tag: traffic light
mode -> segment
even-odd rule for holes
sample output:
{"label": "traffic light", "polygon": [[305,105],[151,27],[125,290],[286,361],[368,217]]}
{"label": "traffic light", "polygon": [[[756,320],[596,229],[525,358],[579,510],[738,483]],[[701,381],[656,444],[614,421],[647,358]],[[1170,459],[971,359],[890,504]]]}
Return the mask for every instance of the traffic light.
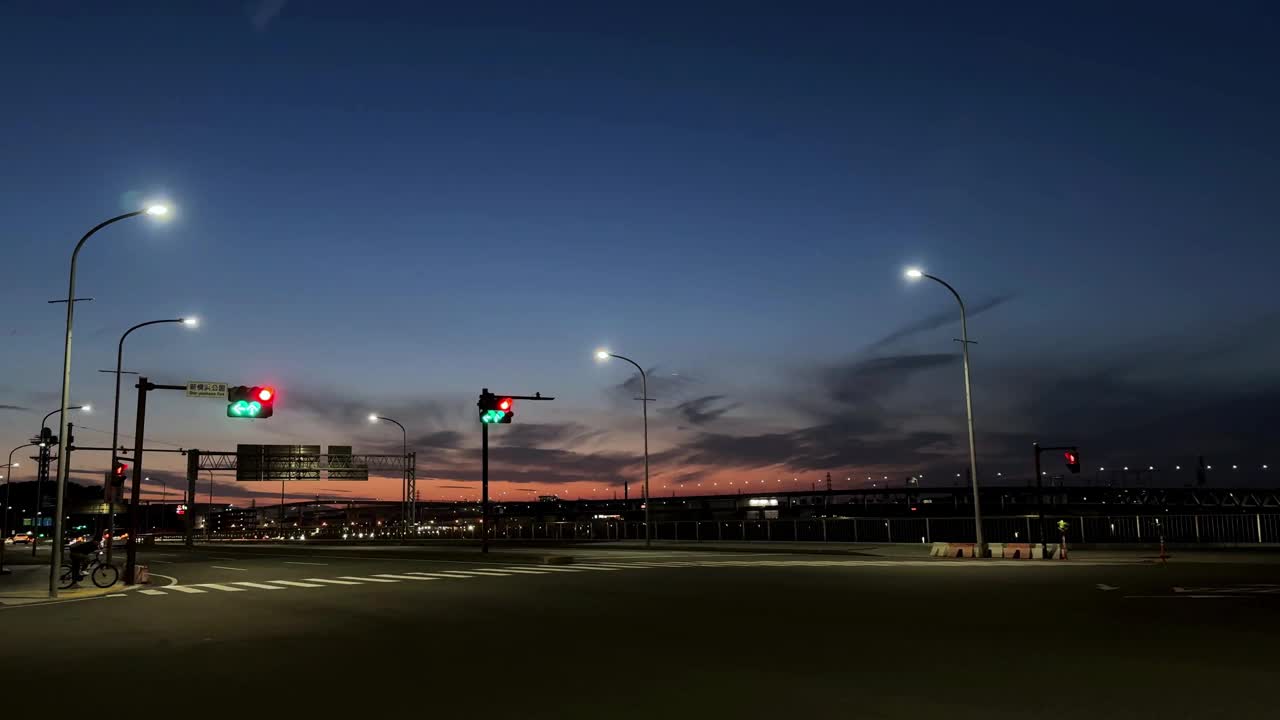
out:
{"label": "traffic light", "polygon": [[514,400],[509,397],[500,397],[490,393],[482,393],[478,403],[480,423],[485,424],[510,424],[514,415]]}
{"label": "traffic light", "polygon": [[1080,464],[1078,451],[1074,449],[1064,451],[1064,457],[1069,471],[1074,474],[1078,474],[1080,471]]}
{"label": "traffic light", "polygon": [[116,461],[111,474],[111,482],[117,488],[122,487],[129,476],[129,466],[122,461]]}
{"label": "traffic light", "polygon": [[274,403],[278,394],[272,386],[234,386],[228,388],[228,397],[227,416],[237,418],[261,419],[271,417],[274,411]]}

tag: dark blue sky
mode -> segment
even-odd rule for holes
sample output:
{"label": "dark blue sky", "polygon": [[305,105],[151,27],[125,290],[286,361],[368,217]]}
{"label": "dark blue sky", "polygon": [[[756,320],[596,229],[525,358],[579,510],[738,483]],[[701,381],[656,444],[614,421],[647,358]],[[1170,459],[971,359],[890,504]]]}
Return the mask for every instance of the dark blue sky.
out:
{"label": "dark blue sky", "polygon": [[[602,344],[654,368],[656,484],[665,486],[913,472],[948,478],[964,468],[963,415],[953,302],[939,287],[905,285],[900,270],[916,262],[956,284],[973,309],[975,402],[983,475],[1023,475],[1030,440],[1080,442],[1087,464],[1173,464],[1201,452],[1256,468],[1276,444],[1280,308],[1274,288],[1280,203],[1277,11],[1268,3],[945,3],[551,3],[267,2],[12,2],[0,11],[0,59],[7,96],[1,124],[5,361],[0,430],[17,445],[57,403],[61,338],[60,295],[73,242],[100,218],[164,197],[179,210],[166,225],[135,220],[103,232],[83,253],[77,328],[73,396],[108,410],[115,338],[138,321],[195,312],[205,323],[199,331],[152,327],[130,338],[126,364],[159,380],[271,381],[281,388],[280,410],[270,422],[233,425],[215,403],[156,398],[154,437],[177,445],[229,449],[237,442],[322,442],[386,451],[399,437],[362,422],[369,409],[399,416],[415,433],[429,496],[471,496],[476,478],[474,396],[479,387],[557,395],[554,405],[526,406],[495,452],[508,491],[604,492],[639,472],[636,409],[623,365],[596,366],[589,353]],[[98,412],[80,438],[106,441],[109,413]],[[394,495],[393,485],[376,481],[351,493]],[[98,473],[107,461],[87,456],[76,464]]]}

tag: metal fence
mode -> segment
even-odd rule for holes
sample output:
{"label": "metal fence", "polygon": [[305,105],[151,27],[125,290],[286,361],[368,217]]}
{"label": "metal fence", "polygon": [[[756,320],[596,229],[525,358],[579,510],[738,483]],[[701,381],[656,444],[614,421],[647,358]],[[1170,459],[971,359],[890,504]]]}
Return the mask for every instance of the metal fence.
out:
{"label": "metal fence", "polygon": [[[835,518],[748,520],[663,521],[653,523],[653,539],[678,541],[897,543],[963,542],[974,540],[974,520],[970,517],[893,518]],[[1059,540],[1058,520],[1067,521],[1067,541],[1075,543],[1174,543],[1237,544],[1280,543],[1280,513],[1254,513],[1246,514],[1062,516],[1045,515],[1044,525],[1047,541]],[[572,522],[508,522],[498,519],[494,524],[494,537],[507,539],[548,540],[631,540],[644,538],[644,523],[603,520]],[[1037,516],[984,517],[984,535],[988,542],[1041,542],[1041,526]],[[467,538],[478,533],[462,533]]]}

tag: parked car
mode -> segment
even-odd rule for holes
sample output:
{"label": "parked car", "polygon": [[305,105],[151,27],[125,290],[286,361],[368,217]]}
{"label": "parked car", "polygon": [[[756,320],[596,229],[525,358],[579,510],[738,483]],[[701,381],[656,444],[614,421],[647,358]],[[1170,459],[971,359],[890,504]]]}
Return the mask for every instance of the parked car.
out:
{"label": "parked car", "polygon": [[21,532],[14,534],[12,542],[16,544],[29,544],[34,538],[33,533]]}

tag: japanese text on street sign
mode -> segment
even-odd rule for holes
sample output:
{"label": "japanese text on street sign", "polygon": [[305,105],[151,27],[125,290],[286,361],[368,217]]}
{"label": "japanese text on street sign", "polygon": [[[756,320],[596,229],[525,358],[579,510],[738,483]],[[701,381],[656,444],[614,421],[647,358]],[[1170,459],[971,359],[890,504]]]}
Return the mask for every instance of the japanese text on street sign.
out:
{"label": "japanese text on street sign", "polygon": [[186,396],[196,398],[227,399],[227,383],[223,382],[212,382],[190,381],[186,383]]}

